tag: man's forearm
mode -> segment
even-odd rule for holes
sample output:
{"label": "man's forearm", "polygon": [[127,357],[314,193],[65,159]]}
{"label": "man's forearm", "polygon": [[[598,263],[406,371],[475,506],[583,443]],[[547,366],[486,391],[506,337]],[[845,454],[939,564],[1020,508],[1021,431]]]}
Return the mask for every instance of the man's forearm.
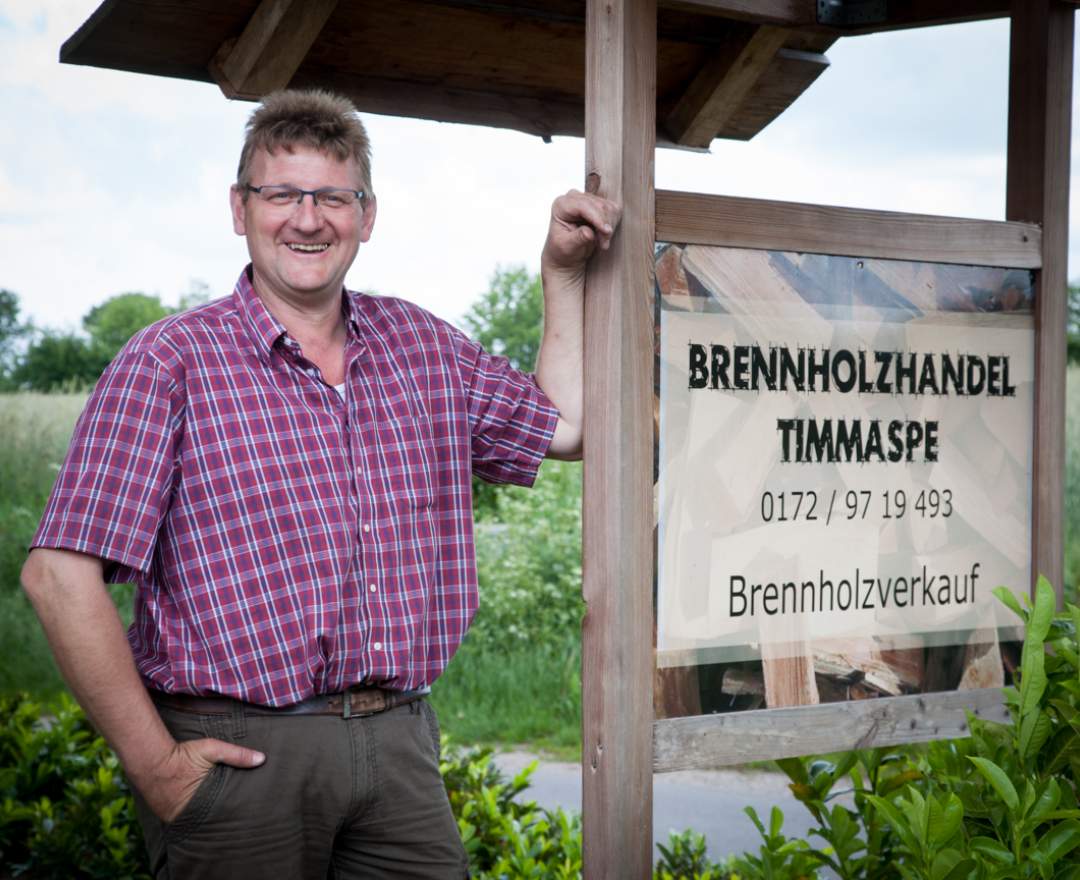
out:
{"label": "man's forearm", "polygon": [[537,382],[560,413],[560,421],[548,455],[557,458],[580,459],[583,417],[583,383],[582,379],[584,267],[575,272],[542,267],[541,275],[544,293],[544,328],[537,364]]}
{"label": "man's forearm", "polygon": [[586,264],[597,248],[604,250],[609,247],[621,214],[618,203],[593,195],[572,190],[553,201],[548,233],[541,259],[541,269],[545,306],[544,330],[537,365],[537,382],[561,414],[548,455],[555,458],[576,459],[581,458],[583,421],[583,347],[584,295]]}
{"label": "man's forearm", "polygon": [[105,737],[136,784],[149,775],[154,765],[176,744],[155,710],[140,678],[117,611],[103,581],[100,560],[70,552],[38,549],[32,552],[23,570],[23,584],[43,627],[63,677],[99,732]]}

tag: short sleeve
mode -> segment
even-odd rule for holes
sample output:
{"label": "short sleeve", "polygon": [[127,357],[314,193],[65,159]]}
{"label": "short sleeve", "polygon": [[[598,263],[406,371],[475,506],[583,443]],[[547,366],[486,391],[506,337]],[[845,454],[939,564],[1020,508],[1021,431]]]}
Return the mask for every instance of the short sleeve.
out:
{"label": "short sleeve", "polygon": [[489,355],[477,344],[462,335],[458,339],[458,356],[468,399],[468,412],[471,431],[473,473],[487,481],[531,486],[553,437],[559,414],[532,377],[513,368],[505,357]]}
{"label": "short sleeve", "polygon": [[71,443],[31,546],[82,552],[105,560],[105,577],[112,582],[130,580],[133,572],[150,570],[158,530],[168,510],[173,487],[174,463],[181,431],[182,408],[176,382],[156,357],[142,349],[124,349],[102,375],[75,427]]}

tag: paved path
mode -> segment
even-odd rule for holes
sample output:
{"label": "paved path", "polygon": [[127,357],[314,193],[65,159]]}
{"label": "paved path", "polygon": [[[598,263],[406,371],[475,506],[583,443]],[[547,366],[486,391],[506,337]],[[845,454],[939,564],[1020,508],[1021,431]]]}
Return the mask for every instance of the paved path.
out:
{"label": "paved path", "polygon": [[[669,832],[691,828],[705,835],[710,858],[719,860],[731,852],[757,851],[762,839],[742,808],[752,805],[767,826],[771,806],[780,806],[784,813],[784,833],[789,837],[805,837],[813,821],[806,809],[794,799],[787,787],[787,777],[771,772],[717,771],[687,771],[654,775],[654,843],[667,841]],[[531,786],[520,796],[546,807],[580,811],[581,797],[581,772],[579,764],[541,761],[531,778]],[[514,775],[537,756],[515,751],[498,754],[495,759],[497,766],[509,775]],[[810,838],[812,844],[820,845],[820,838]]]}

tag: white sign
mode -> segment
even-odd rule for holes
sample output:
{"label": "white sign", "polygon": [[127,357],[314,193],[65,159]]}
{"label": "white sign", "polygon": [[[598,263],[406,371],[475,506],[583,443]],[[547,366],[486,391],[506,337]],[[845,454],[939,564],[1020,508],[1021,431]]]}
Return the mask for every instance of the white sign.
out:
{"label": "white sign", "polygon": [[819,640],[872,638],[884,647],[963,644],[975,630],[993,631],[1017,622],[990,592],[998,585],[1024,591],[1030,581],[1031,493],[1034,338],[1032,315],[868,307],[854,301],[837,310],[768,289],[759,296],[711,299],[727,312],[687,310],[688,297],[664,298],[661,315],[657,664],[666,666],[756,658],[765,644],[773,651]]}

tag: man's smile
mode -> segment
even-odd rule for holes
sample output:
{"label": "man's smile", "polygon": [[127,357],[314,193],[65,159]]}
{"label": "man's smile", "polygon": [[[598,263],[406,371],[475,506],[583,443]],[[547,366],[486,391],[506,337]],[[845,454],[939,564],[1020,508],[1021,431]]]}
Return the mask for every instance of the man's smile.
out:
{"label": "man's smile", "polygon": [[289,242],[286,246],[292,251],[302,253],[321,253],[329,248],[329,243],[307,243]]}

